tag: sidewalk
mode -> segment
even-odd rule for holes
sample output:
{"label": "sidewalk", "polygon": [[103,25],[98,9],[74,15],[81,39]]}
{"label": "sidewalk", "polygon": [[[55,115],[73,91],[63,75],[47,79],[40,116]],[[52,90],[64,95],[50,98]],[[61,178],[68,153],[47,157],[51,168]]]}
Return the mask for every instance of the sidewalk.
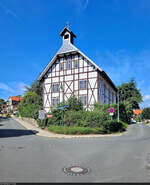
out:
{"label": "sidewalk", "polygon": [[44,137],[57,138],[84,138],[97,137],[101,137],[116,136],[120,136],[123,134],[106,134],[108,135],[104,134],[106,135],[98,134],[82,135],[71,135],[57,134],[44,130],[41,129],[41,128],[34,126],[26,121],[22,120],[22,119],[17,117],[13,115],[11,117],[19,123],[28,130],[32,130],[35,134],[35,135]]}

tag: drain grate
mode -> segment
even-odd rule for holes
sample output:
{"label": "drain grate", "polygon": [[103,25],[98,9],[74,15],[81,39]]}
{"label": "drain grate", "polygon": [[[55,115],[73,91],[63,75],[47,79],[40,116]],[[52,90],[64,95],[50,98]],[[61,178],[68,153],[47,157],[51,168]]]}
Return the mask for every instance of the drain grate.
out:
{"label": "drain grate", "polygon": [[69,175],[82,175],[87,174],[91,171],[90,168],[87,168],[76,165],[72,166],[64,168],[63,167],[63,172]]}

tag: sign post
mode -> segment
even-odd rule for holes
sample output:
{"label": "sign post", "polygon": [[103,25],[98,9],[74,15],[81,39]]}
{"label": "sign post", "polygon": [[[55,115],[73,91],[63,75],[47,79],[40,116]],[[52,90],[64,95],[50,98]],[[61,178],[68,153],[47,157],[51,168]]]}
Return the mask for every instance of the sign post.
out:
{"label": "sign post", "polygon": [[39,110],[38,118],[41,120],[41,125],[43,120],[44,120],[45,116],[45,110]]}
{"label": "sign post", "polygon": [[114,108],[112,107],[108,109],[109,114],[111,117],[111,121],[112,119],[113,114],[114,116]]}
{"label": "sign post", "polygon": [[60,107],[58,107],[58,109],[63,111],[62,112],[61,119],[62,117],[61,125],[64,126],[64,111],[67,109],[64,109],[68,107],[68,105],[64,105]]}

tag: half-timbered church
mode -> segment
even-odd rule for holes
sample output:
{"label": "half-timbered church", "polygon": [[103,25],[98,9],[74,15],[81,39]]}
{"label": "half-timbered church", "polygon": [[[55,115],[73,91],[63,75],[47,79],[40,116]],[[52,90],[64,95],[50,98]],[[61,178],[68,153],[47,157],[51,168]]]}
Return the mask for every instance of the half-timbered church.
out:
{"label": "half-timbered church", "polygon": [[46,112],[50,112],[59,102],[65,101],[73,94],[82,101],[84,106],[86,110],[90,110],[92,108],[95,101],[99,101],[103,103],[108,104],[116,103],[116,99],[117,89],[112,81],[105,72],[90,59],[83,53],[79,49],[75,47],[74,43],[74,39],[76,38],[75,34],[66,26],[61,32],[60,34],[62,38],[62,45],[56,54],[45,68],[41,74],[39,75],[38,79],[43,85],[43,107]]}

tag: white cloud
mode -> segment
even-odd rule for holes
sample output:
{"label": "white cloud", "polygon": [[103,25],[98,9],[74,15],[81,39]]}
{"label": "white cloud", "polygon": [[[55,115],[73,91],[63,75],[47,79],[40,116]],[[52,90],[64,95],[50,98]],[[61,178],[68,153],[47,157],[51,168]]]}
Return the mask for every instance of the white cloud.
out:
{"label": "white cloud", "polygon": [[1,1],[0,3],[0,8],[3,9],[4,13],[13,17],[14,17],[14,18],[19,20],[19,19],[15,12],[13,11],[3,4],[2,3]]}
{"label": "white cloud", "polygon": [[143,101],[147,101],[150,100],[150,95],[146,95],[143,97]]}
{"label": "white cloud", "polygon": [[23,82],[12,82],[8,84],[4,83],[0,83],[0,90],[1,88],[0,94],[0,98],[2,98],[6,100],[10,96],[24,95],[25,90],[26,90],[25,86],[28,86]]}
{"label": "white cloud", "polygon": [[0,89],[5,90],[3,91],[14,92],[14,90],[6,84],[4,83],[0,83]]}
{"label": "white cloud", "polygon": [[91,0],[73,0],[68,2],[72,2],[70,3],[73,4],[79,11],[83,11],[86,10],[89,4],[89,1]]}

